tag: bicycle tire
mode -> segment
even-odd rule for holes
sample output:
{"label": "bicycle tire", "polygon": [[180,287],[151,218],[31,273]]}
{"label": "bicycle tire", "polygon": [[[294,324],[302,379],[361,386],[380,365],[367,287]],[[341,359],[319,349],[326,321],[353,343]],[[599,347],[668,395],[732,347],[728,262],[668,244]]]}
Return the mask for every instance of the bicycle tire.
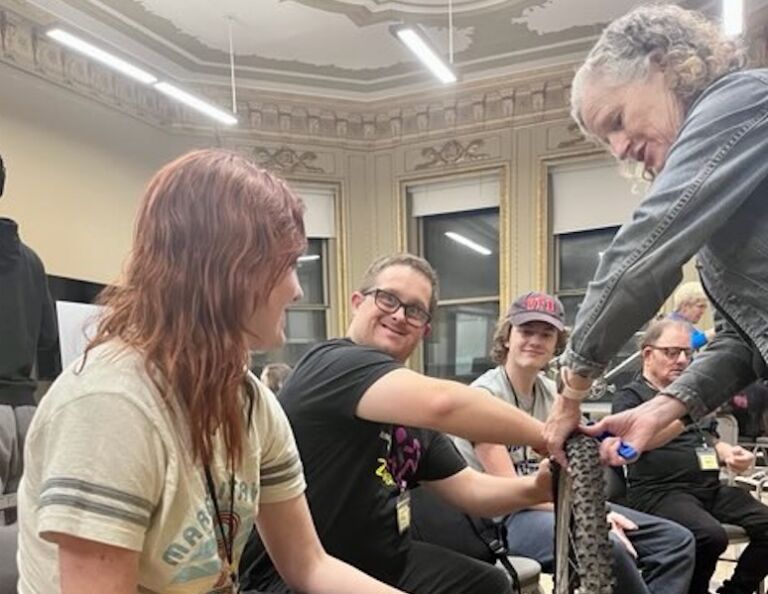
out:
{"label": "bicycle tire", "polygon": [[554,594],[572,594],[578,590],[581,594],[613,594],[614,584],[612,561],[612,549],[609,539],[609,527],[606,517],[607,509],[603,474],[603,470],[599,462],[598,446],[595,440],[583,434],[575,434],[567,440],[565,448],[571,472],[566,472],[555,465],[555,557]]}

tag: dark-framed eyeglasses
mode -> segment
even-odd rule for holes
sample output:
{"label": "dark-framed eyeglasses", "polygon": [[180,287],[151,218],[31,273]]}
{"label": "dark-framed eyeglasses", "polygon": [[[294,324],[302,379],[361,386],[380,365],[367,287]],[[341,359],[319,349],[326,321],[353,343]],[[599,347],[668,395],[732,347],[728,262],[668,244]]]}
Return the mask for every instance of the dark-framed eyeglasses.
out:
{"label": "dark-framed eyeglasses", "polygon": [[677,360],[681,353],[684,353],[686,358],[689,359],[692,357],[693,352],[693,348],[672,347],[668,347],[652,345],[648,345],[648,347],[654,350],[660,351],[667,359],[672,360]]}
{"label": "dark-framed eyeglasses", "polygon": [[402,301],[394,294],[388,291],[381,289],[371,289],[362,293],[365,295],[373,295],[375,304],[383,312],[389,314],[395,314],[402,306],[406,321],[412,326],[421,328],[425,326],[430,322],[432,317],[429,312],[419,305],[413,304],[407,304]]}

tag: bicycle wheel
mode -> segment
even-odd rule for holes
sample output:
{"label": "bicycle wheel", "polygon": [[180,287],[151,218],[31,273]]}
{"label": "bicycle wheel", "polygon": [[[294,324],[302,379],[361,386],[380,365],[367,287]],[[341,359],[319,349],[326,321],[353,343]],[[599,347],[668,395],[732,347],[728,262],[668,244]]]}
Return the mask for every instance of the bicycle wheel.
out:
{"label": "bicycle wheel", "polygon": [[554,594],[612,594],[614,586],[612,567],[612,549],[609,540],[609,527],[606,517],[607,510],[602,467],[599,462],[598,446],[595,440],[582,434],[575,434],[567,440],[565,449],[569,461],[570,473],[554,464],[555,504],[555,557]]}

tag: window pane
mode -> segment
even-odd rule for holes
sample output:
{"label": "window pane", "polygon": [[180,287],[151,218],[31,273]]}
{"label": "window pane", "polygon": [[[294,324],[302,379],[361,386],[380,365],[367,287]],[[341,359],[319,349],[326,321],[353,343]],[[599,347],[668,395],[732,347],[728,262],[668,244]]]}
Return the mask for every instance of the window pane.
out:
{"label": "window pane", "polygon": [[251,360],[251,369],[258,373],[267,362],[283,362],[292,366],[315,344],[326,339],[326,310],[308,310],[292,309],[287,311],[286,324],[286,343],[281,349],[264,353],[253,354]]}
{"label": "window pane", "polygon": [[326,314],[325,310],[315,310],[287,309],[286,328],[286,335],[289,343],[310,342],[310,343],[325,339],[326,335]]}
{"label": "window pane", "polygon": [[489,358],[492,337],[499,314],[499,302],[442,306],[438,308],[431,335],[425,343],[425,373],[431,376],[456,379],[466,382],[471,381],[493,365]]}
{"label": "window pane", "polygon": [[612,227],[557,235],[559,250],[559,282],[558,291],[578,289],[585,289],[588,283],[593,277],[599,263],[600,253],[606,250],[617,231],[619,227]]}
{"label": "window pane", "polygon": [[565,311],[565,321],[566,325],[572,327],[574,324],[576,316],[584,298],[584,294],[580,294],[576,295],[569,295],[565,296],[561,295],[558,297],[563,304]]}
{"label": "window pane", "polygon": [[[499,292],[499,217],[497,209],[429,216],[423,219],[424,256],[437,271],[440,282],[440,300],[489,296],[497,296]],[[455,239],[468,240],[474,244],[474,249],[448,237],[446,233],[454,234]],[[478,250],[489,250],[489,254],[478,253]]]}
{"label": "window pane", "polygon": [[309,239],[308,246],[305,254],[299,258],[297,269],[298,276],[304,295],[298,303],[321,304],[325,304],[324,283],[324,262],[322,249],[324,240],[318,239]]}

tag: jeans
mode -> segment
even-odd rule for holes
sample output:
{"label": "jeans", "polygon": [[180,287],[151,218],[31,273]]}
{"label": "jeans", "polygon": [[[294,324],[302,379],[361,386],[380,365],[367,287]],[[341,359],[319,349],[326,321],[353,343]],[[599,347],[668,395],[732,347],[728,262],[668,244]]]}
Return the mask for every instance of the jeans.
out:
{"label": "jeans", "polygon": [[[686,529],[672,522],[611,503],[611,509],[625,516],[637,525],[639,529],[625,533],[638,553],[638,560],[634,559],[624,546],[612,535],[614,574],[616,578],[616,592],[623,594],[687,594],[693,570],[694,542],[691,533]],[[524,510],[508,517],[506,522],[509,554],[530,557],[539,562],[545,572],[552,573],[554,569],[554,513],[549,511]]]}

